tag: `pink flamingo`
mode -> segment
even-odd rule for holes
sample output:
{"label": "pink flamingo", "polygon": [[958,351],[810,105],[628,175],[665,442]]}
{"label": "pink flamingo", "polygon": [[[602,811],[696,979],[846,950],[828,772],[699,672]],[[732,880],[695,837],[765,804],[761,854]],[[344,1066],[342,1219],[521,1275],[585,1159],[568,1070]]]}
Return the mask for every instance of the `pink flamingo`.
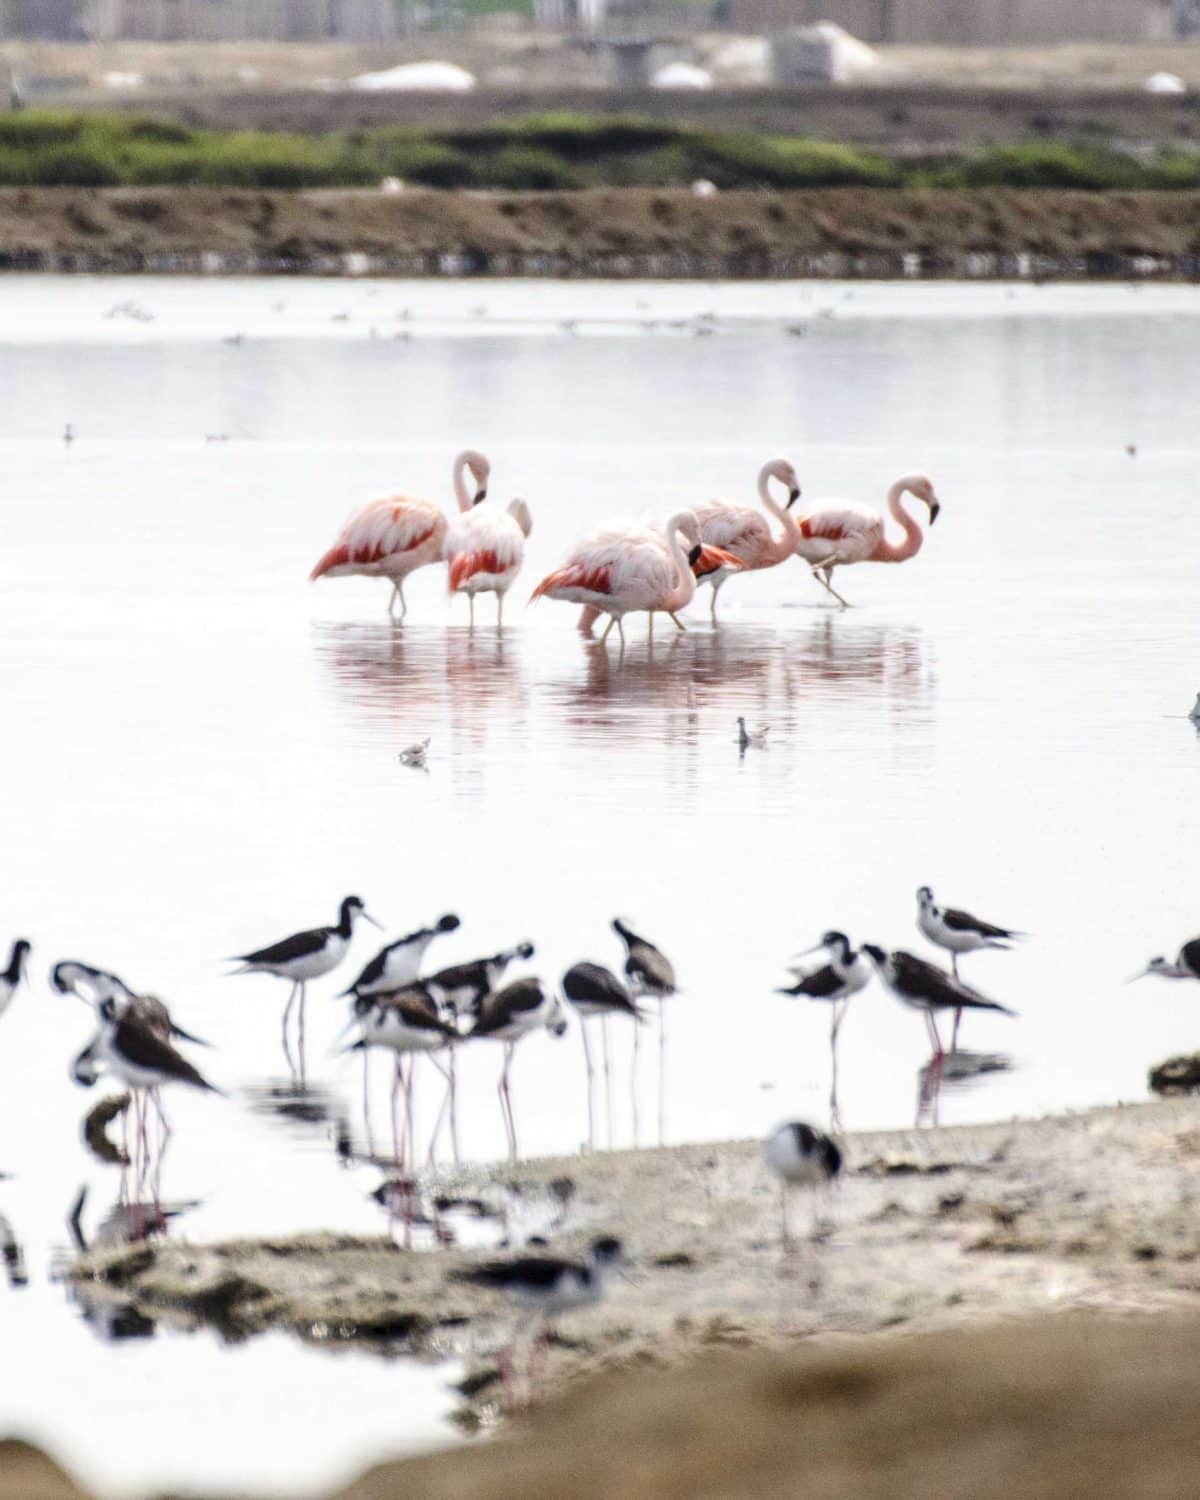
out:
{"label": "pink flamingo", "polygon": [[[531,600],[544,596],[588,605],[611,618],[600,639],[604,642],[615,624],[624,646],[623,615],[634,612],[649,611],[651,640],[654,611],[667,613],[681,632],[685,628],[676,613],[692,601],[696,584],[691,565],[694,560],[738,570],[743,564],[731,554],[702,545],[697,519],[690,510],[672,515],[662,532],[641,525],[603,532],[578,544],[563,567],[544,578],[531,595]],[[682,534],[692,545],[690,554],[684,552],[678,538]]]}
{"label": "pink flamingo", "polygon": [[[398,598],[403,619],[407,612],[402,583],[415,569],[441,561],[448,522],[440,507],[428,501],[401,495],[377,498],[352,514],[343,526],[333,547],[322,556],[309,576],[311,581],[323,576],[357,575],[390,578],[393,586],[388,613],[393,616]],[[460,511],[467,511],[485,496],[490,466],[485,456],[471,449],[458,454],[453,466],[453,487]],[[473,497],[468,491],[464,475],[469,469],[478,487]]]}
{"label": "pink flamingo", "polygon": [[928,505],[930,526],[936,521],[941,507],[931,480],[923,474],[910,474],[897,479],[887,493],[887,509],[904,530],[904,540],[894,544],[885,536],[885,518],[880,512],[856,503],[823,503],[806,512],[798,521],[800,537],[795,546],[796,553],[809,564],[815,577],[838,602],[844,606],[848,603],[830,584],[834,568],[867,561],[897,563],[911,558],[922,548],[922,529],[900,501],[906,492]]}
{"label": "pink flamingo", "polygon": [[474,597],[477,592],[490,591],[496,593],[498,606],[497,623],[502,626],[503,602],[522,565],[525,540],[532,531],[532,517],[525,500],[513,499],[505,510],[479,505],[478,498],[475,505],[451,521],[445,535],[443,555],[449,566],[449,586],[451,593],[466,592],[470,605],[470,623],[474,625]]}
{"label": "pink flamingo", "polygon": [[[759,498],[764,508],[779,521],[783,529],[777,537],[773,537],[767,521],[752,507],[719,501],[706,502],[694,508],[703,543],[730,552],[749,571],[774,567],[793,555],[801,540],[801,531],[789,510],[801,494],[794,466],[786,460],[772,460],[760,469],[757,484]],[[712,590],[710,613],[715,622],[718,591],[733,573],[726,566],[697,573],[698,581],[710,583]],[[779,480],[788,490],[787,508],[781,508],[769,492],[770,479]]]}

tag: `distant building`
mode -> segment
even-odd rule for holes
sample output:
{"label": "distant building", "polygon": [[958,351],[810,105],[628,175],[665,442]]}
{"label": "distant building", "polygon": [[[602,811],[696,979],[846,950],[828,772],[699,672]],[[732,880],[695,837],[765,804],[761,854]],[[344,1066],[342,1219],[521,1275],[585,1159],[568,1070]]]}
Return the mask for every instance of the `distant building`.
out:
{"label": "distant building", "polygon": [[730,0],[730,26],[737,32],[758,33],[830,20],[865,42],[949,46],[1030,46],[1083,41],[1132,43],[1171,39],[1176,33],[1174,10],[1196,5],[1192,0],[1163,0]]}

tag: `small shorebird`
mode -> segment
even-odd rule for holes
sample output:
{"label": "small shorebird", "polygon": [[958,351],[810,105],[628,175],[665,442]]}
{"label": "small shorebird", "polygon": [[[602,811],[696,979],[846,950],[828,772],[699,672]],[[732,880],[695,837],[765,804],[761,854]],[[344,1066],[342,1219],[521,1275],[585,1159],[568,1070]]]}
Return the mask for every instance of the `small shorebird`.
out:
{"label": "small shorebird", "polygon": [[924,1014],[936,1059],[945,1056],[935,1019],[938,1012],[944,1010],[988,1010],[1011,1016],[1017,1014],[1007,1007],[990,1000],[946,971],[902,950],[894,950],[889,954],[874,944],[864,944],[862,949],[873,961],[882,979],[898,1000]]}
{"label": "small shorebird", "polygon": [[[561,985],[565,997],[578,1013],[587,1074],[589,1149],[595,1149],[594,1107],[594,1074],[586,1022],[598,1016],[603,1021],[610,1015],[624,1015],[641,1024],[646,1014],[638,1007],[623,982],[603,965],[583,960],[571,966],[563,975]],[[602,1029],[603,1060],[608,1121],[609,1146],[612,1146],[612,1115],[611,1074],[607,1027]],[[637,1059],[638,1031],[634,1031],[634,1060],[631,1083],[635,1146],[638,1141],[637,1093]]]}
{"label": "small shorebird", "polygon": [[31,945],[26,939],[18,939],[13,943],[7,968],[0,973],[0,1015],[4,1014],[12,1000],[16,990],[24,977],[28,956],[31,951]]}
{"label": "small shorebird", "polygon": [[[361,1038],[349,1050],[366,1050],[372,1047],[385,1047],[396,1055],[396,1068],[392,1094],[393,1149],[396,1162],[415,1171],[416,1147],[414,1128],[414,1093],[412,1064],[406,1073],[403,1065],[405,1057],[436,1051],[459,1039],[459,1032],[441,1019],[431,998],[421,986],[412,986],[389,993],[360,997],[355,1004],[361,1027]],[[399,1131],[397,1113],[398,1096],[402,1089],[405,1099],[405,1128],[402,1138]],[[430,1152],[436,1141],[436,1128]]]}
{"label": "small shorebird", "polygon": [[626,946],[625,972],[631,983],[635,995],[649,997],[659,1001],[659,1144],[663,1145],[665,1136],[665,1061],[666,1051],[665,1000],[677,991],[675,971],[669,959],[654,945],[634,932],[622,918],[615,918],[612,923],[613,928]]}
{"label": "small shorebird", "polygon": [[[512,1304],[532,1314],[534,1334],[530,1344],[526,1370],[527,1381],[532,1382],[535,1354],[546,1335],[545,1320],[600,1301],[606,1293],[607,1271],[620,1265],[624,1258],[623,1245],[613,1236],[595,1238],[582,1262],[547,1256],[529,1256],[506,1260],[496,1260],[450,1272],[451,1279],[502,1293]],[[512,1352],[517,1336],[516,1332],[501,1355],[501,1372],[507,1390],[512,1377]]]}
{"label": "small shorebird", "polygon": [[[986,948],[1007,950],[1013,940],[1019,940],[1024,934],[986,922],[963,910],[941,907],[936,904],[931,887],[923,886],[917,892],[917,927],[930,942],[950,952],[953,976],[958,979],[957,961],[959,954]],[[957,1051],[957,1036],[961,1018],[961,1010],[955,1014],[950,1051]]]}
{"label": "small shorebird", "polygon": [[738,731],[737,740],[740,750],[744,753],[749,747],[766,748],[767,736],[770,726],[764,725],[748,729],[744,717],[738,716],[737,721]]}
{"label": "small shorebird", "polygon": [[808,952],[820,955],[814,963],[792,967],[795,984],[777,989],[776,993],[829,1003],[831,1010],[830,1046],[831,1054],[831,1087],[830,1102],[831,1120],[836,1124],[838,1116],[837,1051],[838,1034],[850,998],[870,982],[871,969],[862,952],[853,950],[847,935],[831,929],[823,934],[820,944]]}
{"label": "small shorebird", "polygon": [[520,1039],[538,1030],[545,1029],[560,1038],[568,1027],[561,1003],[556,996],[547,993],[538,978],[528,977],[513,982],[487,996],[480,1008],[468,1037],[497,1040],[504,1043],[504,1059],[498,1086],[498,1092],[508,1141],[510,1160],[516,1161],[518,1156],[517,1136],[510,1090],[510,1075],[516,1044]]}
{"label": "small shorebird", "polygon": [[398,753],[398,760],[405,766],[424,769],[427,764],[427,753],[432,738],[427,736],[421,740],[415,742]]}
{"label": "small shorebird", "polygon": [[377,952],[347,989],[341,992],[338,998],[354,995],[358,997],[379,993],[392,992],[410,985],[417,980],[426,950],[437,936],[457,930],[462,923],[455,913],[446,913],[432,925],[420,928],[387,945]]}
{"label": "small shorebird", "polygon": [[986,922],[963,910],[941,907],[935,903],[932,888],[923,885],[917,892],[918,907],[916,921],[918,928],[930,942],[950,952],[953,972],[957,978],[957,959],[960,954],[986,948],[1007,949],[1012,941],[1023,937],[1022,933]]}
{"label": "small shorebird", "polygon": [[794,1187],[827,1188],[842,1170],[843,1158],[841,1150],[832,1138],[806,1123],[789,1122],[780,1126],[768,1136],[764,1144],[764,1158],[769,1169],[780,1180],[781,1238],[783,1247],[788,1250],[793,1244],[789,1220],[789,1190]]}
{"label": "small shorebird", "polygon": [[294,1003],[299,997],[299,1035],[301,1062],[303,1068],[304,1012],[307,982],[331,972],[342,961],[350,944],[355,921],[360,917],[379,926],[365,911],[364,903],[355,895],[341,901],[338,924],[300,932],[272,945],[231,960],[242,965],[235,973],[266,973],[290,980],[292,986],[283,1017],[283,1050],[288,1053],[288,1020]]}
{"label": "small shorebird", "polygon": [[1173,962],[1162,956],[1153,957],[1144,969],[1130,978],[1129,982],[1151,975],[1172,979],[1200,979],[1200,937],[1196,937],[1183,944]]}
{"label": "small shorebird", "polygon": [[534,956],[535,948],[531,942],[523,941],[512,948],[500,951],[490,956],[447,967],[426,978],[423,983],[438,1003],[446,1008],[455,1016],[477,1013],[486,997],[496,989],[509,965],[517,960],[528,960]]}
{"label": "small shorebird", "polygon": [[79,961],[69,960],[56,963],[50,973],[50,983],[52,988],[61,994],[71,994],[95,1007],[107,999],[132,999],[135,993],[118,975]]}
{"label": "small shorebird", "polygon": [[136,1022],[165,1040],[177,1039],[202,1046],[210,1045],[205,1040],[190,1033],[175,1023],[165,1003],[153,995],[135,993],[118,975],[78,961],[70,960],[56,963],[50,973],[50,986],[60,994],[71,994],[98,1009],[106,1002],[110,1002],[116,1016]]}

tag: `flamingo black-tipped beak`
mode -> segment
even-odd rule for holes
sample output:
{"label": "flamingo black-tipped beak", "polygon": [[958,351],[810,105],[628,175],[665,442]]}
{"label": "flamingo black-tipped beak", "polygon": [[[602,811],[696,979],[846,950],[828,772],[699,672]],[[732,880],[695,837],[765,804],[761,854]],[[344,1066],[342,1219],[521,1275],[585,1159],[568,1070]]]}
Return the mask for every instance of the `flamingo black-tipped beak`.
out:
{"label": "flamingo black-tipped beak", "polygon": [[790,509],[793,504],[801,497],[801,490],[799,486],[790,489],[786,508]]}
{"label": "flamingo black-tipped beak", "polygon": [[487,490],[486,486],[478,489],[474,497],[473,504],[477,505],[487,498]]}
{"label": "flamingo black-tipped beak", "polygon": [[941,505],[939,501],[935,499],[928,502],[929,508],[929,521],[931,526],[936,522],[941,509]]}

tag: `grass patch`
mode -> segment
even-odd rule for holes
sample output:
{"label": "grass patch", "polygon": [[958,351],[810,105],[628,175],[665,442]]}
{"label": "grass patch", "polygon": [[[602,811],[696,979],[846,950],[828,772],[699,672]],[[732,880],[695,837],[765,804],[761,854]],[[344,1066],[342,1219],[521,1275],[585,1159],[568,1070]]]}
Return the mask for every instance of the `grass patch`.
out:
{"label": "grass patch", "polygon": [[98,187],[122,184],[292,188],[371,186],[387,175],[428,187],[545,190],[607,185],[682,186],[704,177],[725,188],[923,187],[1114,190],[1200,190],[1200,153],[1171,151],[1147,161],[1097,146],[1036,140],[919,162],[896,160],[849,145],[790,136],[714,131],[633,117],[559,113],[536,115],[477,128],[432,131],[408,127],[382,127],[321,135],[199,129],[140,115],[29,112],[0,117],[0,184]]}

